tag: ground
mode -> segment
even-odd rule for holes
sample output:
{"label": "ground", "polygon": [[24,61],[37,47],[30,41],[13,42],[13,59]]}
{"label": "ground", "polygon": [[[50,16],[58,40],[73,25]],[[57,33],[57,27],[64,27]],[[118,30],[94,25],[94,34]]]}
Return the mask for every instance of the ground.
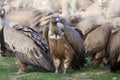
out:
{"label": "ground", "polygon": [[37,72],[30,67],[29,66],[26,70],[26,73],[24,74],[19,75],[15,75],[16,71],[17,73],[18,67],[17,69],[16,59],[14,58],[0,57],[0,80],[120,80],[120,75],[119,71],[118,73],[111,73],[109,67],[104,67],[94,66],[91,64],[87,65],[86,67],[81,69],[78,71],[76,71],[69,69],[66,74],[61,74],[49,73]]}

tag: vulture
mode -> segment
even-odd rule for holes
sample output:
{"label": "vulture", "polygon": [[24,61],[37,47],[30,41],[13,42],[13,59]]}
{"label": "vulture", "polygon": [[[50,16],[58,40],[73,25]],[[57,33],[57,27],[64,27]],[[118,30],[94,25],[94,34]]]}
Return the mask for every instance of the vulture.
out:
{"label": "vulture", "polygon": [[117,27],[113,29],[110,37],[108,48],[109,59],[111,72],[117,72],[115,71],[120,70],[120,27]]}
{"label": "vulture", "polygon": [[63,24],[63,21],[59,15],[53,15],[52,17],[51,15],[49,26],[46,26],[43,31],[43,35],[46,40],[48,44],[50,49],[50,53],[53,60],[55,69],[55,73],[58,73],[60,69],[60,67],[63,71],[63,73],[66,73],[66,70],[70,67],[75,70],[77,70],[84,66],[85,61],[84,54],[85,50],[84,49],[82,36],[73,28],[69,25],[67,24]]}
{"label": "vulture", "polygon": [[110,22],[106,22],[108,23],[105,23],[99,26],[93,30],[88,34],[87,35],[84,41],[84,45],[86,54],[86,56],[88,56],[92,57],[92,62],[96,65],[103,64],[105,59],[105,65],[107,62],[107,47],[109,40],[112,28],[113,28],[113,24]]}
{"label": "vulture", "polygon": [[10,26],[10,22],[7,26],[5,22],[6,21],[5,18],[5,10],[2,8],[0,8],[0,21],[1,19],[0,23],[1,23],[0,25],[2,26],[1,31],[3,38],[2,36],[2,40],[4,44],[0,45],[2,46],[7,45],[4,47],[6,47],[14,52],[17,59],[17,63],[19,68],[18,74],[19,74],[23,73],[26,67],[29,66],[29,65],[34,67],[35,68],[39,69],[40,71],[49,72],[53,72],[54,70],[53,62],[51,57],[49,53],[49,49],[47,44],[45,40],[39,35],[38,34],[37,32],[32,29],[31,28],[22,26],[17,24],[13,26]]}

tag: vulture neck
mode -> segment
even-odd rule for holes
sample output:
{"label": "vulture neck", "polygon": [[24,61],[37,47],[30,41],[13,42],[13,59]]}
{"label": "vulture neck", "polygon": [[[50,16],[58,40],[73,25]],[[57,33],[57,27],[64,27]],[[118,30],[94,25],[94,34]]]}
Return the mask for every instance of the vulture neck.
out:
{"label": "vulture neck", "polygon": [[54,23],[50,22],[50,25],[49,30],[52,31],[52,30],[57,24],[58,23]]}
{"label": "vulture neck", "polygon": [[5,15],[2,17],[0,17],[0,26],[4,27],[8,27],[9,25],[9,23],[6,18]]}

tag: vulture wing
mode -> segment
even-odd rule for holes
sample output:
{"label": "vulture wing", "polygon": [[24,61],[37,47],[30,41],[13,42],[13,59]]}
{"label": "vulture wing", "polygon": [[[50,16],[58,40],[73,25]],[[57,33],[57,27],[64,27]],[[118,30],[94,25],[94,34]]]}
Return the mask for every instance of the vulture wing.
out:
{"label": "vulture wing", "polygon": [[45,26],[43,32],[43,36],[49,45],[48,40],[48,35],[49,27],[47,26]]}
{"label": "vulture wing", "polygon": [[[41,44],[42,48],[39,46],[38,47],[38,43],[30,38],[31,37],[26,35],[20,31],[13,28],[8,27],[4,27],[3,31],[4,33],[4,40],[6,44],[10,47],[11,50],[12,48],[12,51],[16,52],[16,56],[19,58],[26,64],[38,67],[42,70],[47,71],[54,71],[54,67],[52,63],[52,60],[50,56],[49,52],[50,51],[46,52],[47,47],[45,50]],[[43,44],[44,46],[44,42],[42,42]]]}
{"label": "vulture wing", "polygon": [[69,26],[65,26],[64,29],[64,33],[66,34],[64,34],[66,39],[72,48],[74,49],[75,53],[72,63],[72,67],[76,69],[78,65],[79,67],[79,64],[82,68],[83,67],[85,62],[84,54],[85,52],[83,42],[82,36],[79,34],[80,33],[76,31],[76,30]]}

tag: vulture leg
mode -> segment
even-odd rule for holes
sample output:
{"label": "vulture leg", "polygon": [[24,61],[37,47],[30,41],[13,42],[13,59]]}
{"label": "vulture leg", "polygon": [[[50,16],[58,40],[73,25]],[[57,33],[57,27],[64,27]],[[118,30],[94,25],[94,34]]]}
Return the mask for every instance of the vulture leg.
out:
{"label": "vulture leg", "polygon": [[70,59],[66,59],[65,61],[64,59],[64,69],[63,74],[65,74],[67,69],[68,69],[68,68],[70,64],[69,62],[71,62]]}
{"label": "vulture leg", "polygon": [[60,63],[60,59],[56,58],[57,59],[53,59],[55,68],[55,73],[58,73],[58,71]]}
{"label": "vulture leg", "polygon": [[21,74],[25,73],[24,70],[26,69],[27,65],[20,60],[22,59],[17,58],[17,62],[19,70],[18,71],[16,74]]}
{"label": "vulture leg", "polygon": [[93,58],[92,62],[93,60],[93,64],[98,65],[100,64],[102,67],[102,63],[105,55],[105,50],[104,50],[97,52]]}

